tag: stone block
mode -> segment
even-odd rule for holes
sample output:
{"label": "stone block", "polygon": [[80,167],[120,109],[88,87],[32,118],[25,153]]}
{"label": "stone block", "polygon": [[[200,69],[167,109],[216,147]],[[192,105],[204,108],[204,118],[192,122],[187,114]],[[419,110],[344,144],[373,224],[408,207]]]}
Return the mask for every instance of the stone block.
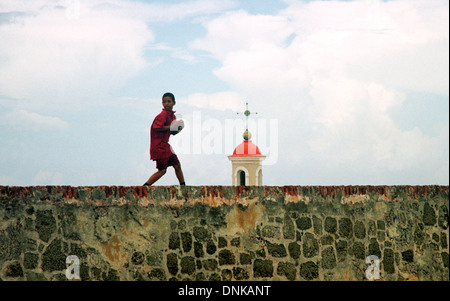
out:
{"label": "stone block", "polygon": [[404,251],[400,254],[402,254],[402,260],[408,262],[413,262],[414,260],[414,254],[413,250],[409,249],[409,250]]}
{"label": "stone block", "polygon": [[180,262],[181,272],[182,273],[190,275],[194,273],[196,270],[196,266],[194,257],[190,256],[184,256],[186,257],[182,257]]}
{"label": "stone block", "polygon": [[232,270],[233,276],[235,280],[247,280],[250,278],[249,274],[247,270],[241,267],[234,267]]}
{"label": "stone block", "polygon": [[303,252],[304,257],[309,258],[316,256],[319,252],[319,245],[317,240],[312,233],[305,233],[302,246]]}
{"label": "stone block", "polygon": [[348,218],[344,217],[339,220],[339,235],[346,238],[351,238],[353,234],[353,228],[352,221]]}
{"label": "stone block", "polygon": [[275,244],[268,242],[267,244],[267,248],[269,255],[271,255],[273,257],[278,257],[278,258],[282,257],[286,257],[287,255],[286,249],[284,245],[282,244]]}
{"label": "stone block", "polygon": [[42,270],[51,272],[56,271],[61,271],[66,269],[66,259],[67,255],[62,251],[62,241],[59,239],[54,239],[47,247],[42,255]]}
{"label": "stone block", "polygon": [[181,235],[181,243],[183,250],[183,252],[188,253],[192,248],[192,234],[189,232],[182,232]]}
{"label": "stone block", "polygon": [[300,266],[300,276],[307,280],[313,280],[318,278],[319,276],[319,267],[316,263],[311,261],[309,261],[302,263]]}
{"label": "stone block", "polygon": [[336,257],[334,248],[332,246],[324,248],[321,254],[322,258],[322,267],[325,269],[332,269],[336,267]]}
{"label": "stone block", "polygon": [[308,217],[299,217],[296,221],[297,228],[301,230],[307,230],[311,228],[312,227],[312,223],[310,218]]}
{"label": "stone block", "polygon": [[205,241],[209,239],[211,239],[211,234],[209,230],[203,227],[195,226],[193,229],[193,235],[197,240],[201,241]]}
{"label": "stone block", "polygon": [[39,234],[39,238],[45,242],[48,242],[51,236],[56,230],[56,221],[54,217],[53,218],[53,214],[52,210],[39,210],[36,212],[35,229],[38,234]]}
{"label": "stone block", "polygon": [[432,226],[436,224],[436,215],[435,211],[432,206],[431,207],[429,203],[425,203],[423,209],[423,222],[425,225]]}
{"label": "stone block", "polygon": [[277,269],[277,274],[283,276],[285,276],[289,281],[293,281],[296,279],[297,271],[297,270],[294,264],[293,263],[285,262],[279,262]]}
{"label": "stone block", "polygon": [[224,250],[219,251],[219,265],[232,265],[236,262],[234,254],[230,250],[226,249],[222,249]]}
{"label": "stone block", "polygon": [[169,237],[169,249],[174,250],[180,248],[180,237],[178,232],[172,232]]}
{"label": "stone block", "polygon": [[175,275],[177,274],[179,270],[178,263],[178,258],[177,254],[173,253],[169,253],[166,258],[167,266],[167,268],[170,274]]}
{"label": "stone block", "polygon": [[295,239],[295,227],[294,223],[290,217],[286,214],[283,223],[283,237],[286,239]]}
{"label": "stone block", "polygon": [[299,259],[301,254],[301,249],[300,245],[296,242],[291,242],[290,244],[289,242],[288,248],[289,254],[291,258],[295,259]]}
{"label": "stone block", "polygon": [[325,231],[329,233],[336,233],[337,227],[337,222],[335,218],[330,217],[326,217],[325,219],[324,226]]}
{"label": "stone block", "polygon": [[384,271],[385,272],[389,274],[394,274],[395,272],[395,268],[394,253],[392,249],[386,248],[384,251],[382,263]]}
{"label": "stone block", "polygon": [[364,223],[361,221],[356,221],[354,225],[354,234],[356,238],[360,239],[364,239],[366,236],[366,231]]}
{"label": "stone block", "polygon": [[273,275],[273,263],[271,260],[255,259],[253,266],[253,269],[254,277],[261,278],[272,277]]}

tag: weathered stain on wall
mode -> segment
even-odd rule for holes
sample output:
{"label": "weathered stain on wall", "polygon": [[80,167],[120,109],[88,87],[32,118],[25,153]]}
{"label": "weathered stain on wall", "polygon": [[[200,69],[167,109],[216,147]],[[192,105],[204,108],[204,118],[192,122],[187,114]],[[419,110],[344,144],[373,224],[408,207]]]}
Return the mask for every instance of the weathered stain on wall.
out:
{"label": "weathered stain on wall", "polygon": [[449,232],[448,228],[449,208],[449,186],[267,186],[263,187],[197,186],[128,187],[116,186],[77,187],[63,186],[8,187],[0,185],[0,280],[66,280],[66,258],[72,254],[79,258],[81,280],[91,281],[126,280],[312,280],[335,281],[367,280],[366,270],[373,264],[366,262],[367,257],[373,255],[379,259],[379,280],[449,280]]}

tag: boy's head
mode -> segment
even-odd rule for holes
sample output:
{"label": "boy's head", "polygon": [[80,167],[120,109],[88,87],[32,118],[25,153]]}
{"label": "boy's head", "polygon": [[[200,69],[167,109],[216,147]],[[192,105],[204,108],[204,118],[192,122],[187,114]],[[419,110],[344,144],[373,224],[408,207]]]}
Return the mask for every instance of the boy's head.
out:
{"label": "boy's head", "polygon": [[165,92],[162,98],[163,102],[165,97],[170,97],[172,99],[173,103],[177,103],[175,102],[175,98],[174,94],[173,94],[169,92]]}
{"label": "boy's head", "polygon": [[175,104],[175,98],[173,94],[168,92],[164,94],[162,98],[162,104],[165,110],[172,111]]}

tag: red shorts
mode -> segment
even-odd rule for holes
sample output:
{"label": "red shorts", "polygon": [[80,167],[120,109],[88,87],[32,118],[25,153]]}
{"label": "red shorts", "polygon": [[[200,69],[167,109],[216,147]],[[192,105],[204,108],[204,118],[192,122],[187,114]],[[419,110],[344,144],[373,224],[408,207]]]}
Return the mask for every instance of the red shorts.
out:
{"label": "red shorts", "polygon": [[180,164],[177,155],[173,154],[171,156],[166,158],[160,159],[155,159],[157,169],[160,170],[166,169],[168,168],[166,167],[173,166]]}

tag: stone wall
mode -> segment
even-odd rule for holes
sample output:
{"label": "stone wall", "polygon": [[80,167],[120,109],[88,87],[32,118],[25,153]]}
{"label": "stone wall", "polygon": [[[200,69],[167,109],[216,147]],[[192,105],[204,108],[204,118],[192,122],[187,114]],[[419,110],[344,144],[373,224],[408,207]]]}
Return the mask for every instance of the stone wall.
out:
{"label": "stone wall", "polygon": [[[61,186],[15,187],[0,186],[0,280],[67,280],[66,271],[71,265],[66,263],[67,256],[74,255],[79,259],[79,273],[81,280],[257,280],[321,280],[326,281],[367,280],[366,270],[379,264],[379,280],[449,280],[449,201],[449,186],[335,186],[331,187],[295,186],[273,187],[177,186],[143,187],[79,187]],[[369,255],[377,256],[379,262],[365,262]]]}

